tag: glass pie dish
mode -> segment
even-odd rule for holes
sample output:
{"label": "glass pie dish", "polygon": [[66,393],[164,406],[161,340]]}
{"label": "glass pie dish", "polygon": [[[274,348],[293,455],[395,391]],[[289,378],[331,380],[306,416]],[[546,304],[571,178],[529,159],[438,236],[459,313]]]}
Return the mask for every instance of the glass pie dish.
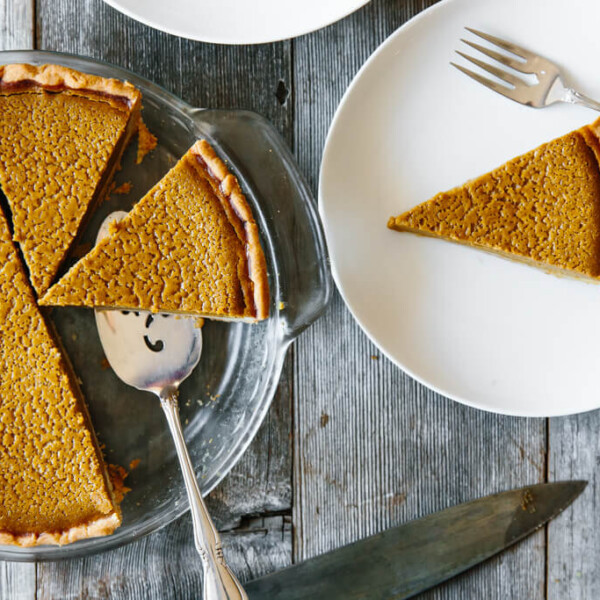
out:
{"label": "glass pie dish", "polygon": [[[103,217],[116,210],[126,210],[163,176],[198,138],[206,138],[237,176],[258,220],[269,271],[271,294],[271,317],[257,325],[206,321],[203,330],[203,355],[198,366],[180,389],[180,411],[189,450],[203,493],[208,493],[223,479],[251,442],[268,409],[278,383],[286,350],[291,342],[323,312],[332,292],[324,239],[314,200],[282,138],[265,119],[252,112],[193,108],[156,85],[125,70],[97,61],[69,55],[37,51],[0,52],[0,63],[60,64],[90,73],[129,80],[143,92],[143,120],[158,139],[158,147],[139,165],[135,165],[136,143],[127,148],[116,183],[131,182],[132,192],[114,196],[100,205],[88,223],[80,241],[82,251],[92,244]],[[91,309],[64,308],[49,313],[77,373],[108,462],[125,466],[140,460],[125,482],[131,489],[122,502],[123,524],[113,535],[80,541],[70,545],[27,548],[0,545],[0,559],[15,561],[50,560],[82,556],[124,545],[173,521],[187,510],[188,504],[174,449],[159,401],[122,383],[106,364]]]}

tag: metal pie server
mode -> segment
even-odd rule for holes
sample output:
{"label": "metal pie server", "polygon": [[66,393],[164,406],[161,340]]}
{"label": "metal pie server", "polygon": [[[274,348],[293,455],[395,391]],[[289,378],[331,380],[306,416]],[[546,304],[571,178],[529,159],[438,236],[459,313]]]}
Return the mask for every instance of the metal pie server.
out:
{"label": "metal pie server", "polygon": [[[115,373],[123,382],[140,390],[154,392],[159,398],[174,441],[189,500],[193,523],[195,545],[202,559],[203,571],[203,600],[246,600],[247,596],[242,587],[225,562],[222,551],[220,537],[205,506],[184,439],[178,412],[178,387],[189,375],[198,363],[202,348],[202,334],[196,318],[163,313],[155,314],[145,311],[95,309],[95,315],[97,327],[105,355]],[[98,241],[107,234],[110,223],[122,219],[127,213],[119,211],[110,214],[103,223],[98,234]]]}
{"label": "metal pie server", "polygon": [[535,531],[566,508],[587,487],[585,480],[541,484],[497,494],[465,503],[385,531],[379,534],[248,583],[245,588],[251,600],[381,600],[409,598],[450,578],[493,556]]}

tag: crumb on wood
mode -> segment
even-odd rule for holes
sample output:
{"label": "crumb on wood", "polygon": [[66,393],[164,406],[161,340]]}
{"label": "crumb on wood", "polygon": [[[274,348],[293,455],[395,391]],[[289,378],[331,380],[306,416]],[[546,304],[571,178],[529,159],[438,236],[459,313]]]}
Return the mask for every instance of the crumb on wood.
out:
{"label": "crumb on wood", "polygon": [[129,466],[130,471],[134,470],[140,464],[141,460],[142,459],[137,458],[130,461]]}
{"label": "crumb on wood", "polygon": [[285,307],[285,303],[281,301],[280,300],[278,307],[281,312]]}
{"label": "crumb on wood", "polygon": [[147,127],[141,118],[140,119],[138,129],[138,147],[136,159],[136,164],[140,164],[148,153],[155,149],[157,142],[157,137],[152,134]]}
{"label": "crumb on wood", "polygon": [[321,414],[320,421],[320,425],[323,429],[328,423],[330,418],[328,414],[324,412]]}
{"label": "crumb on wood", "polygon": [[71,336],[71,339],[74,341],[76,341],[78,338],[77,334],[75,333],[74,332]]}
{"label": "crumb on wood", "polygon": [[379,356],[377,355],[371,355],[371,359],[374,360],[379,360]]}

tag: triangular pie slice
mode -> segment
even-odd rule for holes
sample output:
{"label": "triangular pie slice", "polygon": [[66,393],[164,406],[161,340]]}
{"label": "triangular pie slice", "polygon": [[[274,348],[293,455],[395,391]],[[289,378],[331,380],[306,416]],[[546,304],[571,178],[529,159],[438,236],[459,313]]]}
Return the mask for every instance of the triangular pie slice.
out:
{"label": "triangular pie slice", "polygon": [[269,310],[269,292],[266,265],[256,221],[236,179],[206,141],[202,140],[196,143],[156,186],[143,197],[123,220],[112,226],[110,235],[70,269],[40,300],[41,304],[136,309],[181,313],[221,319],[241,319],[252,321],[267,318]]}
{"label": "triangular pie slice", "polygon": [[444,239],[489,251],[551,271],[576,277],[596,279],[600,277],[600,173],[598,161],[600,150],[598,139],[600,120],[594,123],[549,142],[460,187],[439,194],[399,216],[390,218],[388,224],[390,228]]}
{"label": "triangular pie slice", "polygon": [[111,178],[125,147],[138,126],[142,95],[132,84],[82,73],[57,65],[34,66],[21,64],[12,64],[0,67],[0,185],[8,200],[12,214],[13,239],[19,243],[29,271],[31,282],[39,296],[49,287],[82,225]]}
{"label": "triangular pie slice", "polygon": [[12,242],[6,220],[0,210],[0,518],[0,544],[14,544],[22,546],[69,543],[80,539],[112,533],[121,524],[121,517],[83,399],[72,370],[40,313],[20,260]]}

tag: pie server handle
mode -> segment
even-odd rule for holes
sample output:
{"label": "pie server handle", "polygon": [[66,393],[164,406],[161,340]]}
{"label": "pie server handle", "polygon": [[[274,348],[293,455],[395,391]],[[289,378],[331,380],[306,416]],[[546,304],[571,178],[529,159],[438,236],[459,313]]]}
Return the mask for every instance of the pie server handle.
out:
{"label": "pie server handle", "polygon": [[201,557],[203,568],[203,600],[248,600],[248,597],[241,585],[226,563],[222,551],[221,539],[205,505],[194,471],[184,439],[178,412],[177,397],[177,391],[160,397],[162,407],[167,419],[169,427],[173,437],[185,484],[188,495],[193,523],[195,546]]}

